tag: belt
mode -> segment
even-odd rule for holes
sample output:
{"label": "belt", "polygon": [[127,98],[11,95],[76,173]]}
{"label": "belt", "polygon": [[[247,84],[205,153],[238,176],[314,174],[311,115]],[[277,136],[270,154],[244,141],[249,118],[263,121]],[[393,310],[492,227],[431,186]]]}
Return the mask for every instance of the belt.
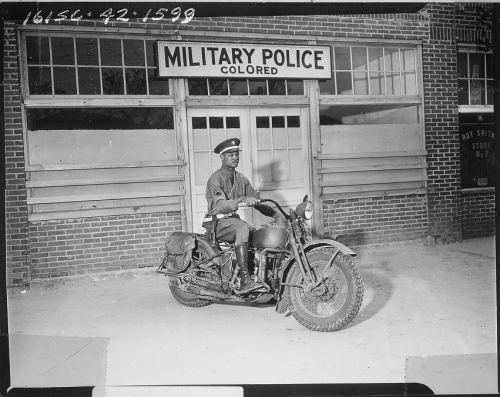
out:
{"label": "belt", "polygon": [[[215,220],[229,218],[239,218],[239,214],[238,216],[234,211],[234,213],[224,214],[219,214],[213,215],[211,216],[211,220]],[[210,218],[206,218],[204,219],[210,220]]]}

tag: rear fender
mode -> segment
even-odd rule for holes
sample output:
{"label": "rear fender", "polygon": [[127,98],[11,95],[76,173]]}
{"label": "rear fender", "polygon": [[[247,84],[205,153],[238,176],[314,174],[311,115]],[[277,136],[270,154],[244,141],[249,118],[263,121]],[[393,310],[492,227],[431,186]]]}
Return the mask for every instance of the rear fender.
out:
{"label": "rear fender", "polygon": [[[326,247],[330,246],[336,248],[344,254],[349,256],[356,257],[356,253],[341,243],[334,240],[328,239],[322,239],[318,240],[314,240],[304,245],[304,251],[306,254],[310,251],[316,248],[322,247]],[[292,256],[284,266],[280,282],[282,283],[285,282],[287,275],[290,269],[295,261],[295,257]],[[284,288],[281,286],[280,296]]]}

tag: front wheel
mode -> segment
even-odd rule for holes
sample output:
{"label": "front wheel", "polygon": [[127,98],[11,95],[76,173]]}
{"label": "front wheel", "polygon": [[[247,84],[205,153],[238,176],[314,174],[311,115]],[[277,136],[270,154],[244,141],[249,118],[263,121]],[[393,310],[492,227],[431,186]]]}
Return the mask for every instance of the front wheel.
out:
{"label": "front wheel", "polygon": [[[350,257],[339,252],[335,258],[330,268],[324,273],[322,282],[314,289],[307,291],[299,286],[305,287],[304,279],[298,265],[294,263],[288,274],[286,283],[296,286],[286,286],[285,293],[289,309],[296,320],[304,326],[314,331],[336,331],[346,326],[357,314],[361,306],[363,298],[363,287],[361,275]],[[332,256],[336,253],[335,248],[321,247],[310,251],[307,255],[310,266],[316,277],[320,277]]]}

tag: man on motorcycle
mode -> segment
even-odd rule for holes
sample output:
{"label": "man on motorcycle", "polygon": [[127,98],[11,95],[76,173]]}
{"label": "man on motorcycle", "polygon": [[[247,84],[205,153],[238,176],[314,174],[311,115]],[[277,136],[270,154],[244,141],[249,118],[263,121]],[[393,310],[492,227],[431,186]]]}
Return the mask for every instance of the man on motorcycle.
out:
{"label": "man on motorcycle", "polygon": [[218,220],[214,231],[218,239],[235,243],[235,249],[241,283],[240,288],[241,292],[245,293],[259,288],[263,285],[255,282],[250,277],[248,269],[248,244],[251,228],[247,223],[240,219],[236,212],[240,203],[253,207],[266,216],[273,217],[278,225],[286,228],[286,220],[280,212],[269,206],[259,203],[259,194],[255,191],[246,177],[235,170],[239,163],[240,141],[237,137],[222,141],[213,151],[220,156],[222,163],[221,168],[213,173],[207,182],[206,197],[208,204],[208,215],[211,215],[213,220]]}

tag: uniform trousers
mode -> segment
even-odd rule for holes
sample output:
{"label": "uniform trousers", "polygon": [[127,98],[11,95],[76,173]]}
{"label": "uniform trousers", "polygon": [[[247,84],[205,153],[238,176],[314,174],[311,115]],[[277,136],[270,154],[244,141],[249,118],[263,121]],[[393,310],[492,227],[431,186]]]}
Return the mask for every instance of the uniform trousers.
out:
{"label": "uniform trousers", "polygon": [[218,239],[229,242],[234,242],[236,246],[240,245],[243,243],[248,243],[250,231],[256,230],[244,221],[240,219],[236,218],[228,218],[223,218],[218,220],[217,227],[216,235]]}

